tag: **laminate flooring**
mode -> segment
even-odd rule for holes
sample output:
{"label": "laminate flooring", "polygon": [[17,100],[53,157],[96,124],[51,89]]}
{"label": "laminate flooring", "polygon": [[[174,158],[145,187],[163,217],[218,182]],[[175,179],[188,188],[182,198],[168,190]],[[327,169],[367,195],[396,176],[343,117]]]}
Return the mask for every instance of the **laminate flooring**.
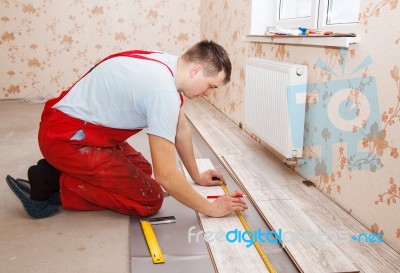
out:
{"label": "laminate flooring", "polygon": [[[351,236],[362,233],[370,233],[367,229],[326,196],[313,187],[308,187],[302,183],[303,178],[286,166],[271,153],[253,139],[214,107],[203,99],[185,101],[185,112],[195,128],[210,146],[216,155],[234,174],[238,181],[238,185],[247,193],[262,217],[272,230],[301,234],[294,240],[283,240],[282,245],[302,272],[369,272],[373,273],[382,272],[400,272],[400,255],[385,243],[364,243],[351,240]],[[345,236],[340,240],[331,237],[339,232]],[[313,239],[304,235],[314,235]]]}

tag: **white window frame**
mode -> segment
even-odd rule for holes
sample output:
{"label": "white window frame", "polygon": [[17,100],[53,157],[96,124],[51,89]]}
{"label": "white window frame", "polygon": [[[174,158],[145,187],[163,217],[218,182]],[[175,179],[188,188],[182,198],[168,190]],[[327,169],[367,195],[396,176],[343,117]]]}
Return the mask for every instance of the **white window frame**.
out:
{"label": "white window frame", "polygon": [[[311,29],[316,29],[324,31],[330,31],[344,33],[357,33],[358,23],[340,24],[325,25],[328,6],[328,0],[312,0],[312,10],[311,17],[307,19],[305,18],[300,18],[283,20],[279,20],[279,6],[280,0],[252,0],[251,31],[251,35],[264,35],[267,27],[277,27],[292,28],[305,27]],[[349,0],[352,1],[361,1],[359,0]]]}
{"label": "white window frame", "polygon": [[[327,30],[335,32],[346,33],[357,33],[358,23],[335,24],[328,25],[327,24],[326,26],[328,5],[329,5],[328,0],[320,0],[319,8],[319,12],[318,23],[317,25],[319,30]],[[349,0],[351,1],[355,1],[357,0]],[[358,0],[360,2],[362,1]]]}
{"label": "white window frame", "polygon": [[274,4],[274,11],[275,11],[273,15],[273,27],[294,28],[303,27],[312,29],[316,29],[316,28],[318,21],[318,4],[319,0],[312,0],[311,9],[311,13],[310,17],[305,18],[301,18],[287,19],[281,20],[279,19],[280,9],[280,0],[273,0]]}

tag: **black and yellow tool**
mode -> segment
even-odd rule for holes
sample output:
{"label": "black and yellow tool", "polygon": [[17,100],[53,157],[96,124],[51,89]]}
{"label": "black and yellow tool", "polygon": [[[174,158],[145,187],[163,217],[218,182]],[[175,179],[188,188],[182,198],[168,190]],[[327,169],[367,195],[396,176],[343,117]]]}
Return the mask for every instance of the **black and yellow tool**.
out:
{"label": "black and yellow tool", "polygon": [[[276,273],[276,271],[272,264],[263,250],[259,242],[255,241],[257,242],[253,242],[253,244],[260,256],[270,273]],[[246,231],[248,231],[251,233],[253,233],[245,218],[242,213],[243,212],[237,211],[236,212],[237,216],[241,222]],[[225,193],[228,193],[229,191],[226,185],[225,184],[221,185],[221,186]]]}
{"label": "black and yellow tool", "polygon": [[145,239],[152,259],[153,263],[156,264],[164,263],[165,261],[161,248],[159,244],[153,228],[152,225],[171,223],[175,223],[175,217],[173,216],[166,216],[168,217],[163,217],[149,218],[141,219],[140,222]]}
{"label": "black and yellow tool", "polygon": [[[263,250],[259,242],[255,241],[257,242],[253,242],[253,244],[260,256],[267,268],[270,273],[276,273],[276,271],[274,267]],[[252,230],[247,222],[246,218],[244,216],[241,211],[236,211],[236,214],[246,231],[248,231],[253,234]],[[222,183],[221,187],[225,193],[229,193],[229,191],[226,185]],[[216,176],[211,179],[215,180],[219,180]],[[227,169],[228,171],[229,173],[229,169]]]}

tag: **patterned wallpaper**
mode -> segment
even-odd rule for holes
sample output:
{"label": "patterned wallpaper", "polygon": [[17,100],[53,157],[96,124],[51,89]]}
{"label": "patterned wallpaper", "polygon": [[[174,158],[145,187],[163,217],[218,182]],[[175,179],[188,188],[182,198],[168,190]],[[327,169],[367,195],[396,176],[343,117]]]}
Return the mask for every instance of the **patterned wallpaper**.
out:
{"label": "patterned wallpaper", "polygon": [[[400,173],[399,169],[400,131],[400,27],[398,21],[400,8],[397,0],[363,0],[360,15],[360,27],[361,43],[346,49],[323,47],[307,47],[278,44],[246,43],[242,41],[243,35],[249,34],[250,24],[251,0],[220,0],[174,1],[162,0],[110,1],[104,0],[92,1],[74,0],[62,1],[50,0],[24,1],[0,0],[1,5],[0,58],[0,99],[55,96],[83,74],[99,59],[113,52],[135,48],[157,49],[178,54],[202,38],[212,39],[224,45],[230,54],[233,66],[231,83],[214,93],[210,99],[212,103],[237,123],[244,121],[244,63],[246,57],[257,57],[309,65],[309,70],[305,138],[305,163],[295,170],[315,183],[317,187],[374,232],[381,232],[385,241],[400,252]],[[327,118],[327,105],[343,85],[350,90],[346,101],[355,105],[354,117],[359,117],[361,121],[346,131],[337,127],[324,125],[323,118]],[[362,118],[364,100],[370,101],[371,113],[370,118]]]}
{"label": "patterned wallpaper", "polygon": [[[315,183],[317,187],[372,231],[382,233],[384,241],[400,252],[400,173],[399,169],[400,135],[400,27],[397,23],[400,13],[400,7],[397,0],[361,1],[359,34],[362,42],[347,49],[326,47],[296,46],[280,44],[250,43],[242,41],[242,36],[250,33],[251,0],[220,1],[202,0],[201,16],[202,20],[201,32],[204,37],[210,37],[225,45],[233,58],[233,70],[232,81],[228,86],[213,94],[210,101],[238,124],[244,121],[244,82],[245,74],[244,65],[246,57],[256,57],[309,65],[308,77],[304,152],[305,156],[296,169],[300,174]],[[336,117],[336,126],[328,125],[328,111],[330,100],[336,98],[342,95],[342,103],[338,106],[353,109],[346,117]],[[348,120],[358,120],[350,126]],[[344,88],[348,93],[342,92]]]}
{"label": "patterned wallpaper", "polygon": [[[100,0],[96,1],[73,0],[63,1],[51,0],[27,1],[1,0],[0,19],[1,26],[0,49],[1,53],[0,82],[1,89],[0,98],[53,97],[60,91],[68,87],[100,59],[108,55],[119,51],[140,48],[140,49],[159,50],[179,54],[200,39],[200,19],[199,14],[200,0],[190,1],[173,1],[161,0],[147,1],[143,0],[125,1]],[[176,16],[177,9],[180,15]]]}

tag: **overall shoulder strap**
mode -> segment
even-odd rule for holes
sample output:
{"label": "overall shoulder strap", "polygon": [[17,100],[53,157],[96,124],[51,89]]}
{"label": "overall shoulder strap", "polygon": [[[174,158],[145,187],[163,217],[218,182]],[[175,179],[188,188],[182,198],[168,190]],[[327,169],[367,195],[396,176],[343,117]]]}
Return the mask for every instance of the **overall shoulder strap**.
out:
{"label": "overall shoulder strap", "polygon": [[162,62],[156,59],[150,58],[142,55],[145,55],[155,53],[159,53],[164,54],[161,52],[152,51],[138,50],[131,50],[129,51],[125,51],[113,54],[108,56],[100,61],[87,72],[82,78],[88,74],[91,71],[98,65],[103,62],[109,59],[116,57],[129,57],[133,58],[144,59],[154,61],[162,64],[166,66],[170,72],[172,76],[174,76],[173,72],[169,66]]}
{"label": "overall shoulder strap", "polygon": [[[103,62],[109,59],[116,57],[129,57],[133,58],[142,59],[158,62],[158,63],[162,64],[168,69],[172,76],[174,76],[172,69],[169,66],[163,62],[156,59],[150,58],[144,55],[148,55],[154,53],[159,53],[164,54],[161,52],[152,51],[140,50],[128,50],[130,51],[125,51],[117,53],[110,55],[105,58],[101,60],[96,64],[88,71],[77,81],[67,90],[69,90],[78,82],[88,74],[97,66]],[[184,101],[181,93],[180,93],[181,105],[182,106]]]}

